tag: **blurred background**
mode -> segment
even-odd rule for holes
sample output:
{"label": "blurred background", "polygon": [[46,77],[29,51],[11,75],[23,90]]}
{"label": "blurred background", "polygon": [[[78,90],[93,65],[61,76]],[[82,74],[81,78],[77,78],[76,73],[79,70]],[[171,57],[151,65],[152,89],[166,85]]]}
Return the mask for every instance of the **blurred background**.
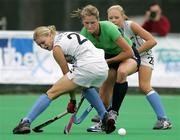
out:
{"label": "blurred background", "polygon": [[[136,19],[137,22],[141,23],[143,16],[148,8],[149,4],[153,2],[152,0],[96,0],[0,0],[0,15],[1,23],[3,22],[2,29],[11,30],[32,30],[36,27],[40,25],[49,25],[54,24],[60,32],[64,30],[79,31],[82,27],[80,19],[73,19],[70,17],[70,13],[78,8],[82,8],[84,6],[88,4],[93,4],[98,8],[100,12],[100,16],[101,20],[106,20],[106,9],[110,6],[114,4],[119,4],[123,6],[125,10],[127,15],[131,17]],[[171,31],[169,32],[176,33],[180,33],[180,19],[178,15],[180,11],[180,0],[156,0],[161,6],[164,15],[168,17],[171,23]]]}
{"label": "blurred background", "polygon": [[[111,6],[117,4],[122,5],[127,15],[141,25],[143,24],[145,13],[151,3],[155,2],[159,3],[165,16],[169,19],[171,26],[170,34],[165,37],[155,36],[159,44],[153,50],[156,61],[152,82],[152,86],[159,88],[158,87],[165,89],[165,93],[169,93],[166,88],[174,88],[178,93],[180,88],[180,48],[179,44],[180,32],[180,19],[178,15],[180,11],[180,0],[104,0],[0,0],[0,93],[3,93],[25,91],[29,92],[29,88],[33,92],[46,91],[52,83],[58,79],[60,74],[59,67],[54,61],[50,53],[39,49],[33,41],[32,38],[33,29],[42,25],[55,25],[58,31],[80,31],[82,27],[81,20],[76,18],[71,18],[70,14],[75,10],[82,8],[87,4],[91,4],[97,7],[100,13],[100,20],[107,20],[107,15],[106,10]],[[138,87],[137,75],[135,74],[129,77],[129,87]],[[133,93],[136,89],[132,89]]]}

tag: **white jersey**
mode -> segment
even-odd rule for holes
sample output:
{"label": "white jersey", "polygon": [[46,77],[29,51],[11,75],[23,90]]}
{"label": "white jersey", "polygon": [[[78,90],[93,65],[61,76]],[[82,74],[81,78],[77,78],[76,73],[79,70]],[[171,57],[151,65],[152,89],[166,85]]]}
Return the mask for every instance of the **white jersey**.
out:
{"label": "white jersey", "polygon": [[54,41],[54,46],[56,46],[57,45],[61,47],[63,51],[67,61],[72,64],[76,64],[79,66],[81,66],[87,63],[100,62],[105,61],[101,59],[104,58],[104,51],[101,49],[96,48],[90,41],[83,36],[77,33],[73,32],[65,32],[56,35]]}
{"label": "white jersey", "polygon": [[[132,21],[128,21],[130,20],[124,22],[124,28],[122,30],[125,35],[129,37],[127,38],[130,38],[133,43],[133,45],[137,48],[139,48],[144,42],[144,41],[141,37],[137,35],[132,31],[131,26]],[[151,67],[153,70],[154,64],[154,59],[151,48],[150,50],[148,50],[140,54],[141,60],[141,65],[143,65]]]}
{"label": "white jersey", "polygon": [[104,50],[96,48],[90,41],[83,36],[77,33],[73,32],[65,32],[63,33],[57,34],[55,37],[53,46],[57,46],[61,47],[67,61],[68,62],[72,63],[73,65],[72,69],[67,73],[68,78],[78,85],[85,87],[100,87],[106,79],[108,75],[108,69],[109,69],[104,57]]}

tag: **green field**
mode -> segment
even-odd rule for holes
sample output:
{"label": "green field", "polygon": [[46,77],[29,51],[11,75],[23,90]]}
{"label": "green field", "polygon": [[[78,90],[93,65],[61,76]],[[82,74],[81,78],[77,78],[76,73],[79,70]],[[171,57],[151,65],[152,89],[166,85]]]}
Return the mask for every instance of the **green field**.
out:
{"label": "green field", "polygon": [[[120,139],[125,140],[176,140],[180,139],[180,96],[161,95],[161,97],[166,109],[166,111],[171,120],[173,124],[173,128],[170,130],[151,130],[156,120],[155,114],[153,112],[149,104],[146,100],[145,96],[139,95],[127,95],[125,99],[120,112],[120,116],[118,118],[117,127],[116,131],[108,135],[104,133],[92,133],[86,132],[86,128],[91,125],[90,119],[97,113],[93,110],[86,119],[79,125],[74,124],[69,135],[64,135],[63,133],[64,127],[68,122],[71,115],[68,115],[58,120],[52,124],[44,128],[44,133],[33,133],[26,135],[13,135],[12,130],[31,107],[34,102],[38,97],[39,95],[28,94],[24,95],[20,95],[1,95],[0,98],[0,140],[54,140],[58,139],[67,140],[77,140],[81,139],[88,140],[116,140]],[[41,123],[50,118],[51,118],[64,111],[69,97],[65,95],[55,100],[46,111],[42,114],[33,122],[32,127],[33,127]],[[122,136],[118,135],[117,130],[121,127],[126,128],[127,132],[127,136]],[[81,108],[80,112],[88,106],[88,102],[84,102]]]}

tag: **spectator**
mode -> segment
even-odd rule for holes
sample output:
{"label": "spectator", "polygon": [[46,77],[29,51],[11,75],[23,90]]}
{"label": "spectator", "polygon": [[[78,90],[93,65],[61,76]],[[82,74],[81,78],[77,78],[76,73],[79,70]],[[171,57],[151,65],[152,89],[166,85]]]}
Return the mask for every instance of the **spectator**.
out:
{"label": "spectator", "polygon": [[152,33],[154,33],[160,36],[165,36],[169,33],[170,29],[170,23],[167,17],[163,15],[162,16],[162,11],[160,5],[158,3],[154,3],[152,4],[151,4],[148,11],[146,11],[145,18],[145,20],[142,26],[143,28]]}

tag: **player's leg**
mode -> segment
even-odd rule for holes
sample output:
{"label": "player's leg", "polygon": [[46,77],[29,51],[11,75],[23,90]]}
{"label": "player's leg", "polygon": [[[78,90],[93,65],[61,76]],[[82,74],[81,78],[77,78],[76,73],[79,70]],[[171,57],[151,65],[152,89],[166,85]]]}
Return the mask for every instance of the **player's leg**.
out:
{"label": "player's leg", "polygon": [[106,109],[109,107],[113,92],[113,89],[116,79],[117,74],[116,76],[116,70],[111,68],[110,68],[108,73],[108,77],[101,87],[100,86],[99,93],[101,98],[103,102],[105,107],[106,107]]}
{"label": "player's leg", "polygon": [[[128,59],[120,64],[118,70],[117,81],[114,86],[112,100],[112,107],[111,107],[109,112],[112,119],[116,120],[117,116],[117,114],[119,111],[119,110],[124,98],[127,91],[128,86],[126,81],[126,77],[131,74],[135,72],[136,72],[137,68],[137,62],[133,59]],[[96,124],[92,126],[87,129],[88,132],[101,132],[100,123],[94,123]],[[105,86],[104,84],[106,91],[105,89],[102,93],[102,90],[101,93],[104,97],[106,95],[103,95],[103,92],[107,93],[106,90],[107,90],[106,88],[110,86],[107,84]],[[112,81],[109,80],[107,83]]]}
{"label": "player's leg", "polygon": [[16,134],[21,134],[30,133],[30,125],[34,120],[37,117],[50,105],[51,101],[55,99],[59,96],[63,94],[63,93],[74,89],[78,86],[70,80],[68,79],[67,75],[65,75],[59,80],[48,90],[46,94],[41,95],[35,103],[28,114],[22,119],[18,126],[13,129],[13,133]]}
{"label": "player's leg", "polygon": [[94,88],[87,88],[89,89],[85,89],[83,92],[84,97],[86,98],[91,105],[95,108],[98,113],[98,114],[100,117],[102,124],[101,128],[108,134],[114,131],[115,129],[115,120],[109,116],[109,115],[106,110],[102,101],[96,89]]}
{"label": "player's leg", "polygon": [[101,120],[103,119],[105,113],[107,112],[99,95],[96,89],[94,88],[88,88],[83,90],[83,94],[84,96],[93,107],[97,110],[98,114],[99,115]]}
{"label": "player's leg", "polygon": [[141,65],[139,69],[139,82],[140,88],[146,95],[146,97],[151,106],[156,114],[158,120],[153,129],[167,129],[172,127],[171,123],[169,121],[165,112],[165,110],[160,98],[159,94],[151,87],[151,80],[152,72],[152,68],[149,68],[151,67]]}
{"label": "player's leg", "polygon": [[[113,88],[116,78],[116,70],[111,68],[110,68],[108,72],[108,77],[101,87],[100,86],[99,93],[101,98],[106,109],[107,110],[109,108],[111,99],[112,98]],[[95,123],[94,125],[88,128],[87,129],[88,132],[97,132],[102,131],[101,128],[101,122],[99,125],[100,120],[100,116],[98,115],[96,115],[91,119],[93,123]]]}
{"label": "player's leg", "polygon": [[116,82],[114,86],[112,100],[112,110],[113,110],[118,113],[121,105],[127,92],[128,86],[128,84],[126,80],[127,76],[131,74],[136,72],[137,70],[137,62],[133,59],[128,59],[124,61],[119,65],[119,67],[117,71],[117,78]]}

